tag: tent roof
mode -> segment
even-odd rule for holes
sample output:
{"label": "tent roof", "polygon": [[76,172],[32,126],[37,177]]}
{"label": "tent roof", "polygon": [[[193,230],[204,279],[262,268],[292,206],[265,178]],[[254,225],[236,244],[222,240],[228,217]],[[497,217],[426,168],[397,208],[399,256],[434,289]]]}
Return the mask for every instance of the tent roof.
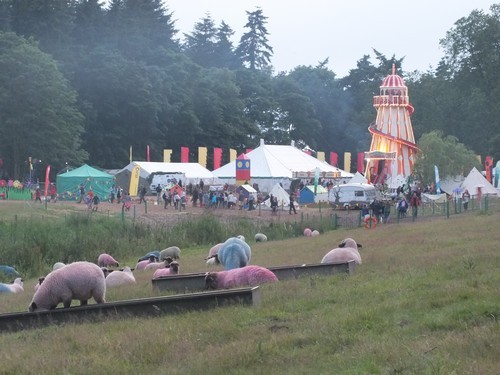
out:
{"label": "tent roof", "polygon": [[467,189],[472,197],[473,196],[477,195],[477,187],[480,186],[482,187],[482,194],[487,194],[496,195],[498,194],[498,190],[494,188],[492,184],[474,167],[473,168],[463,182],[461,186],[463,190]]}
{"label": "tent roof", "polygon": [[[317,191],[316,189],[317,194],[328,193],[328,190],[321,185],[317,185]],[[308,185],[303,188],[303,189],[307,189],[314,193],[314,185]]]}
{"label": "tent roof", "polygon": [[153,173],[183,173],[187,179],[197,179],[197,178],[210,180],[214,179],[214,175],[207,169],[198,163],[175,163],[153,162],[134,161],[129,164],[119,171],[119,173],[125,170],[131,171],[136,165],[139,165],[141,169],[140,173],[141,177],[146,178]]}
{"label": "tent roof", "polygon": [[[327,163],[311,156],[293,146],[279,145],[266,145],[261,142],[261,145],[245,155],[251,160],[251,178],[293,178],[295,173],[309,173],[313,178],[315,169],[319,168],[320,172],[327,172],[340,173],[340,177],[352,177],[352,174],[342,170]],[[235,164],[235,160],[212,172],[217,178],[235,178],[236,171]]]}
{"label": "tent roof", "polygon": [[354,175],[349,182],[352,183],[368,183],[368,181],[358,170]]}
{"label": "tent roof", "polygon": [[58,176],[63,177],[92,177],[97,178],[95,177],[113,178],[113,175],[110,174],[92,167],[86,164],[85,164],[80,167],[72,170],[68,172],[63,173]]}
{"label": "tent roof", "polygon": [[247,184],[243,184],[242,186],[241,184],[239,188],[241,188],[245,190],[250,193],[257,193],[257,189],[256,191],[252,186]]}

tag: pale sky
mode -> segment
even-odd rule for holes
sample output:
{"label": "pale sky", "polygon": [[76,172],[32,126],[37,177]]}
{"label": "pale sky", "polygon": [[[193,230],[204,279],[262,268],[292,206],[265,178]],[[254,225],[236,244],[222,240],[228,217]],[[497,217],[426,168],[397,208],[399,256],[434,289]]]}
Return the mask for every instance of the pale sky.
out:
{"label": "pale sky", "polygon": [[459,18],[468,16],[472,10],[479,9],[487,13],[494,0],[411,0],[388,1],[364,0],[311,0],[305,1],[287,0],[166,0],[164,2],[176,21],[176,28],[180,30],[178,37],[183,37],[183,33],[191,33],[195,24],[209,13],[217,27],[223,19],[235,32],[233,43],[237,45],[243,32],[247,19],[246,11],[253,11],[259,6],[267,18],[268,41],[274,52],[271,62],[276,72],[289,71],[299,65],[314,66],[328,57],[329,61],[328,67],[340,77],[346,76],[349,70],[356,68],[356,62],[366,54],[371,55],[373,64],[377,65],[372,48],[377,50],[388,58],[395,54],[396,58],[406,57],[402,68],[406,71],[418,70],[423,71],[436,67],[444,52],[440,49],[439,42],[453,26]]}

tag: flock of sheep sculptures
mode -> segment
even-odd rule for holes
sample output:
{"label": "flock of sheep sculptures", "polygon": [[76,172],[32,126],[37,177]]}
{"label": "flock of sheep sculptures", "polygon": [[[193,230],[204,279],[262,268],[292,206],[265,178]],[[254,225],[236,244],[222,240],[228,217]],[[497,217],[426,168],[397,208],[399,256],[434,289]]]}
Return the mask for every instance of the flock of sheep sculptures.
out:
{"label": "flock of sheep sculptures", "polygon": [[[171,276],[179,274],[179,265],[178,260],[182,251],[176,246],[172,246],[160,251],[152,251],[141,257],[133,269],[129,267],[119,268],[119,263],[110,255],[105,253],[100,255],[96,264],[88,261],[80,261],[72,263],[66,265],[60,262],[54,264],[53,269],[47,276],[41,277],[35,287],[35,291],[28,311],[37,311],[55,309],[61,302],[65,308],[69,308],[73,300],[79,300],[81,305],[86,305],[89,299],[93,298],[98,303],[105,303],[106,288],[118,287],[136,283],[134,272],[154,270],[153,279]],[[208,265],[220,264],[224,267],[224,271],[214,272],[207,272],[205,276],[205,284],[207,289],[225,289],[237,287],[254,286],[278,281],[276,275],[269,269],[256,265],[249,265],[251,257],[251,249],[243,236],[229,238],[223,243],[219,243],[211,248],[206,259]],[[327,253],[320,263],[342,263],[353,261],[357,264],[361,264],[361,257],[357,249],[362,246],[351,238],[346,238],[338,246]],[[0,265],[0,272],[9,277],[16,277],[12,284],[0,283],[0,294],[19,293],[24,291],[22,278],[12,266]],[[255,242],[263,242],[268,240],[263,233],[255,234]],[[309,237],[319,235],[319,232],[306,228],[303,234]]]}

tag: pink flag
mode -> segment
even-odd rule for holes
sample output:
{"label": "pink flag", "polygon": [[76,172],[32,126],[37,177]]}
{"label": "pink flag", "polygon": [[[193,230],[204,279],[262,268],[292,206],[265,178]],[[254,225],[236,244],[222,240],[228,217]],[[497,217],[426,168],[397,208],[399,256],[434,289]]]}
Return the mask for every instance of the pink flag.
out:
{"label": "pink flag", "polygon": [[150,147],[151,146],[147,145],[146,154],[146,161],[149,162],[150,162]]}
{"label": "pink flag", "polygon": [[364,152],[358,152],[357,159],[357,170],[359,173],[363,173],[364,171]]}
{"label": "pink flag", "polygon": [[338,161],[338,154],[335,152],[330,152],[330,165],[337,167]]}
{"label": "pink flag", "polygon": [[181,162],[184,163],[189,163],[189,148],[187,147],[182,146],[181,149]]}
{"label": "pink flag", "polygon": [[220,168],[222,160],[222,148],[214,148],[214,170]]}
{"label": "pink flag", "polygon": [[245,153],[247,154],[252,151],[254,150],[251,148],[247,148]]}

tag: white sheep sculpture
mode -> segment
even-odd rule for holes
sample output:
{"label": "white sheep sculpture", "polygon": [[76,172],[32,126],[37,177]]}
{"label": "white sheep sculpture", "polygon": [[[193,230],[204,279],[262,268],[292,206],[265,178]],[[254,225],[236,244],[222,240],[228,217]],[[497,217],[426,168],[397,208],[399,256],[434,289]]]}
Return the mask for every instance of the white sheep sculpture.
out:
{"label": "white sheep sculpture", "polygon": [[12,284],[2,283],[0,283],[0,294],[15,294],[20,293],[24,291],[23,283],[23,279],[19,277],[17,278],[16,278]]}
{"label": "white sheep sculpture", "polygon": [[119,287],[125,285],[131,285],[136,284],[136,280],[132,272],[130,267],[125,266],[122,271],[118,270],[109,273],[105,279],[107,288]]}
{"label": "white sheep sculpture", "polygon": [[341,242],[337,248],[333,249],[326,254],[321,261],[321,263],[345,263],[351,261],[355,261],[356,264],[362,264],[361,256],[357,248],[363,245],[355,243],[357,242],[351,238],[346,238]]}
{"label": "white sheep sculpture", "polygon": [[105,303],[106,284],[104,275],[100,267],[93,263],[83,261],[72,263],[50,273],[46,277],[35,293],[29,307],[30,312],[45,310],[54,309],[62,302],[65,308],[70,307],[73,299],[79,300],[81,305],[86,305],[91,297],[98,303]]}

